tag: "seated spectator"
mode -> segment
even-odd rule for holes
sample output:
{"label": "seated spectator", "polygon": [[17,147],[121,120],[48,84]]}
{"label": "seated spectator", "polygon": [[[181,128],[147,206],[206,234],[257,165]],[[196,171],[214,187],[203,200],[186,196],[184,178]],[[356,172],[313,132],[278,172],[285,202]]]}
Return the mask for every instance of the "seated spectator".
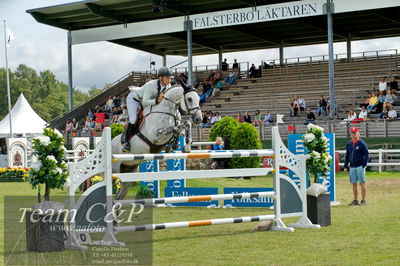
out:
{"label": "seated spectator", "polygon": [[350,109],[348,114],[347,121],[352,121],[356,119],[357,119],[357,113],[353,110],[355,109]]}
{"label": "seated spectator", "polygon": [[232,69],[240,69],[238,62],[237,64],[237,59],[234,59],[234,62],[232,66]]}
{"label": "seated spectator", "polygon": [[211,122],[214,116],[213,112],[209,111],[207,115],[208,123],[207,121],[207,126],[211,127],[212,125],[212,123]]}
{"label": "seated spectator", "polygon": [[75,118],[72,119],[73,129],[73,136],[76,136],[76,134],[79,128],[79,122],[77,122]]}
{"label": "seated spectator", "polygon": [[359,112],[358,118],[364,120],[366,120],[368,117],[368,113],[366,109],[367,108],[363,106],[360,113]]}
{"label": "seated spectator", "polygon": [[[304,99],[303,98],[299,98],[298,101],[300,108],[301,111],[304,111],[306,108],[306,103]],[[300,117],[300,113],[299,111],[299,115]]]}
{"label": "seated spectator", "polygon": [[85,133],[91,131],[90,122],[91,117],[90,119],[88,116],[85,122],[85,124],[82,130],[82,133]]}
{"label": "seated spectator", "polygon": [[247,111],[246,111],[243,117],[243,121],[246,123],[248,123],[252,124],[252,121],[250,116]]}
{"label": "seated spectator", "polygon": [[327,104],[326,108],[327,110],[327,114],[331,113],[330,112],[330,96],[327,96],[326,99]]}
{"label": "seated spectator", "polygon": [[379,85],[379,91],[386,91],[387,87],[387,83],[385,79],[385,77],[384,77],[380,78],[380,79],[378,87]]}
{"label": "seated spectator", "polygon": [[393,94],[391,90],[387,90],[384,104],[384,107],[387,107],[394,104],[394,103],[397,99],[397,98],[396,94]]}
{"label": "seated spectator", "polygon": [[306,112],[307,118],[304,124],[304,125],[308,125],[310,123],[314,123],[316,119],[316,118],[314,114],[311,110],[310,108],[307,108]]}
{"label": "seated spectator", "polygon": [[263,69],[270,69],[270,65],[266,62],[263,62]]}
{"label": "seated spectator", "polygon": [[121,98],[121,106],[122,108],[126,107],[126,98],[127,97],[123,96]]}
{"label": "seated spectator", "polygon": [[229,77],[228,75],[224,80],[225,83],[229,85],[233,84],[238,78],[239,80],[239,77],[240,73],[238,69],[233,69],[231,73],[230,71]]}
{"label": "seated spectator", "polygon": [[213,95],[213,89],[214,91],[212,84],[211,86],[211,82],[207,79],[206,79],[203,84],[203,92],[205,93],[206,97],[207,98],[211,97],[212,93]]}
{"label": "seated spectator", "polygon": [[372,95],[370,99],[369,98],[369,103],[367,107],[367,110],[369,113],[376,108],[377,105],[379,100],[376,94],[374,93],[376,92],[372,92]]}
{"label": "seated spectator", "polygon": [[208,123],[208,117],[205,113],[205,112],[202,111],[202,124],[201,122],[200,127],[205,128]]}
{"label": "seated spectator", "polygon": [[398,85],[397,78],[394,76],[391,78],[390,87],[391,90],[395,90],[397,93],[398,89]]}
{"label": "seated spectator", "polygon": [[220,81],[221,79],[222,81],[222,72],[220,70],[216,70],[214,75],[214,79],[213,79],[216,83]]}
{"label": "seated spectator", "polygon": [[290,104],[290,116],[292,117],[296,117],[300,112],[300,106],[298,100],[298,96],[294,96],[294,97]]}
{"label": "seated spectator", "polygon": [[200,101],[199,102],[201,103],[206,102],[206,94],[205,94],[203,89],[200,89],[199,92],[199,97]]}
{"label": "seated spectator", "polygon": [[87,117],[92,118],[94,118],[94,114],[92,110],[91,109],[90,107],[87,113]]}
{"label": "seated spectator", "polygon": [[[212,145],[211,150],[224,150],[223,141],[221,137],[217,137],[214,144]],[[212,163],[211,164],[211,169],[213,169],[217,168],[218,165],[222,165],[222,163],[224,159],[213,159]]]}
{"label": "seated spectator", "polygon": [[217,95],[218,96],[220,92],[221,88],[222,90],[223,85],[221,81],[218,81],[216,84],[215,88],[214,89],[213,96]]}
{"label": "seated spectator", "polygon": [[65,133],[68,135],[70,132],[72,135],[73,131],[73,124],[70,119],[67,119],[66,125],[65,128]]}
{"label": "seated spectator", "polygon": [[254,119],[253,124],[255,126],[261,125],[263,121],[262,116],[262,115],[259,110],[256,110],[254,115]]}
{"label": "seated spectator", "polygon": [[119,115],[120,114],[119,111],[119,107],[115,107],[117,108],[113,108],[112,117],[110,121],[111,125],[113,123],[116,123],[118,121]]}
{"label": "seated spectator", "polygon": [[237,123],[243,123],[243,118],[240,113],[237,113],[237,115],[235,119],[239,122]]}
{"label": "seated spectator", "polygon": [[266,127],[271,125],[271,124],[273,121],[271,114],[267,111],[266,110],[264,117],[264,123]]}
{"label": "seated spectator", "polygon": [[89,121],[88,125],[89,125],[90,130],[92,130],[92,132],[95,128],[95,126],[96,126],[93,118],[90,118]]}
{"label": "seated spectator", "polygon": [[252,64],[249,70],[249,77],[251,78],[255,78],[259,77],[258,69],[256,68],[254,64]]}
{"label": "seated spectator", "polygon": [[369,102],[372,96],[372,95],[369,91],[367,99],[365,100],[363,104],[360,104],[360,107],[367,107],[369,104]]}
{"label": "seated spectator", "polygon": [[223,71],[227,71],[228,69],[228,65],[226,57],[223,62],[221,64],[221,70]]}
{"label": "seated spectator", "polygon": [[214,125],[217,121],[221,120],[221,117],[219,113],[220,112],[216,112],[213,116],[211,120],[211,124]]}
{"label": "seated spectator", "polygon": [[397,119],[397,114],[396,110],[395,110],[393,105],[390,105],[389,110],[387,113],[387,117],[390,119]]}
{"label": "seated spectator", "polygon": [[120,107],[121,103],[121,101],[118,97],[114,96],[113,99],[113,107],[115,108]]}
{"label": "seated spectator", "polygon": [[118,120],[119,121],[125,120],[129,118],[128,116],[127,107],[122,107],[122,112]]}
{"label": "seated spectator", "polygon": [[320,99],[318,104],[318,108],[316,112],[318,116],[322,115],[323,112],[326,112],[327,107],[326,109],[327,104],[326,99],[325,101],[324,96],[320,96]]}
{"label": "seated spectator", "polygon": [[385,101],[386,95],[385,97],[385,93],[384,91],[380,91],[379,93],[377,107],[376,105],[375,111],[376,113],[380,113],[383,112],[383,106]]}
{"label": "seated spectator", "polygon": [[109,96],[108,100],[106,101],[105,108],[105,112],[111,112],[111,111],[113,107],[113,101],[112,96]]}

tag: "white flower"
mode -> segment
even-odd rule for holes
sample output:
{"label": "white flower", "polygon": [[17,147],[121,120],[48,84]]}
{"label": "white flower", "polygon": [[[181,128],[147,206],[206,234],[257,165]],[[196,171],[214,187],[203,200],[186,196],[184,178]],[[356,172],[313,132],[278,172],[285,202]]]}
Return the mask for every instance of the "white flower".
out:
{"label": "white flower", "polygon": [[55,129],[54,132],[58,137],[63,138],[63,135],[61,134],[59,130]]}
{"label": "white flower", "polygon": [[57,163],[57,162],[56,158],[52,155],[48,155],[46,158],[47,160],[52,161],[56,163]]}
{"label": "white flower", "polygon": [[71,181],[69,177],[65,180],[64,186],[67,187],[69,187],[71,185]]}
{"label": "white flower", "polygon": [[311,142],[315,139],[315,135],[312,133],[307,133],[309,134],[305,134],[304,137],[304,138],[307,143]]}
{"label": "white flower", "polygon": [[314,127],[320,131],[324,132],[324,128],[321,127],[317,125]]}
{"label": "white flower", "polygon": [[323,142],[328,143],[329,139],[327,137],[323,136],[322,135],[322,139],[321,137],[322,141],[325,141]]}
{"label": "white flower", "polygon": [[50,138],[47,136],[41,136],[35,139],[39,140],[40,144],[44,146],[48,146],[51,142]]}
{"label": "white flower", "polygon": [[57,174],[60,174],[60,176],[63,172],[61,168],[57,167],[50,172],[55,175]]}
{"label": "white flower", "polygon": [[312,152],[312,153],[316,159],[317,159],[321,158],[321,154],[319,152],[315,151]]}
{"label": "white flower", "polygon": [[36,162],[32,163],[31,168],[35,171],[39,171],[42,166],[42,162],[39,160]]}
{"label": "white flower", "polygon": [[311,130],[317,127],[313,124],[311,123],[307,125],[307,130]]}

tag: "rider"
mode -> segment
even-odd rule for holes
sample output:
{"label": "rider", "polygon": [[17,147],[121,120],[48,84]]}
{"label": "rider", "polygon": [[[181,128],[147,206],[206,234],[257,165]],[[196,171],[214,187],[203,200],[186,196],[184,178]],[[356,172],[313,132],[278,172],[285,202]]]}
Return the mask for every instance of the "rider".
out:
{"label": "rider", "polygon": [[128,95],[126,99],[129,121],[126,126],[124,132],[121,137],[121,143],[123,146],[123,152],[130,152],[130,138],[133,133],[134,127],[137,117],[137,113],[140,109],[150,105],[155,105],[160,103],[164,99],[164,95],[165,91],[171,87],[171,78],[172,74],[169,68],[165,67],[161,67],[158,71],[158,79],[150,81],[143,85],[140,89],[131,91]]}

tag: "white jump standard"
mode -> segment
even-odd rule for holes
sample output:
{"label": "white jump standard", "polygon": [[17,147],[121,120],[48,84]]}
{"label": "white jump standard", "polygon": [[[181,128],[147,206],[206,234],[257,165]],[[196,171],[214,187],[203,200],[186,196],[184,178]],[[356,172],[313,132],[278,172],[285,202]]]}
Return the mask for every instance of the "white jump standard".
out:
{"label": "white jump standard", "polygon": [[[66,246],[74,248],[86,248],[83,244],[95,244],[121,246],[125,243],[118,242],[115,236],[117,232],[166,229],[173,228],[237,223],[269,220],[274,221],[271,230],[293,232],[295,227],[302,228],[320,228],[320,226],[311,223],[307,216],[306,177],[306,155],[295,155],[288,150],[281,140],[277,127],[272,127],[272,150],[248,150],[205,153],[200,152],[196,153],[136,154],[112,154],[111,139],[111,128],[105,128],[101,139],[94,152],[85,159],[81,161],[69,164],[69,175],[71,182],[69,189],[70,203],[70,209],[76,209],[81,216],[85,216],[85,210],[92,202],[99,203],[103,202],[106,207],[104,214],[109,213],[118,205],[142,204],[146,206],[150,205],[202,201],[230,199],[240,199],[268,197],[272,198],[274,202],[274,214],[248,217],[213,219],[197,221],[183,221],[158,224],[116,226],[109,218],[104,225],[104,236],[102,241],[96,242],[91,241],[90,232],[74,231],[68,232]],[[214,178],[244,176],[264,176],[273,171],[273,191],[253,193],[206,195],[202,196],[160,198],[161,199],[129,200],[112,200],[112,175],[117,176],[123,182],[166,180],[203,178]],[[130,173],[112,173],[112,162],[129,161],[143,161],[157,159],[181,159],[255,157],[270,156],[274,158],[274,168],[256,168],[209,170],[172,171],[160,172]],[[82,196],[87,196],[86,200],[81,198],[75,205],[74,197],[76,188],[88,178],[101,173],[104,177],[104,181],[98,183],[88,189]],[[288,176],[274,170],[284,167],[294,172],[299,178],[297,183]],[[281,219],[288,217],[300,217],[297,222],[286,227]],[[88,226],[87,222],[81,221],[71,225]]]}

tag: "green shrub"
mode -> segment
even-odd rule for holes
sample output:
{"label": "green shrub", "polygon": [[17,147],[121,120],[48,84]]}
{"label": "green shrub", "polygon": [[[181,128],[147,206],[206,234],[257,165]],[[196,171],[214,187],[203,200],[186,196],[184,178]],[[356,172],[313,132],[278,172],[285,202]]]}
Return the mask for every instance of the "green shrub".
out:
{"label": "green shrub", "polygon": [[124,131],[124,126],[120,124],[116,123],[112,124],[111,123],[110,127],[112,131],[112,138],[114,138],[119,135],[123,133]]}
{"label": "green shrub", "polygon": [[[259,138],[258,132],[256,128],[250,124],[246,123],[239,124],[232,133],[231,137],[230,142],[231,149],[236,150],[258,149],[262,149],[262,144]],[[261,161],[261,157],[249,157],[247,158],[233,158],[230,160],[229,167],[232,168],[254,168],[258,167]]]}
{"label": "green shrub", "polygon": [[226,136],[228,136],[230,140],[232,135],[236,128],[239,124],[234,118],[227,116],[216,122],[212,127],[209,136],[209,141],[215,141],[216,137],[220,137],[224,138]]}

